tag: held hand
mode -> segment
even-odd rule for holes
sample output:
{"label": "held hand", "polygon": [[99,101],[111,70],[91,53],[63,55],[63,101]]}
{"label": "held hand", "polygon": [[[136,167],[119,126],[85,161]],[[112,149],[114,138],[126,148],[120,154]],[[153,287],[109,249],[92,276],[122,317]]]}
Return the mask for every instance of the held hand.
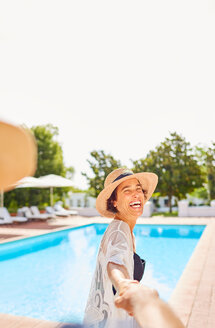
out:
{"label": "held hand", "polygon": [[[120,282],[119,287],[119,297],[117,297],[115,301],[115,305],[118,307],[122,307],[121,306],[117,306],[121,304],[122,303],[118,300],[125,294],[126,294],[127,290],[133,289],[132,288],[132,286],[137,285],[140,283],[136,280],[126,279],[124,279]],[[133,312],[131,308],[130,306],[129,308],[129,304],[125,304],[127,303],[123,304],[125,306],[124,308],[128,313],[131,316],[133,316]]]}
{"label": "held hand", "polygon": [[129,280],[131,281],[124,282],[124,285],[122,285],[122,290],[120,291],[119,296],[115,299],[115,303],[116,307],[121,308],[125,310],[132,316],[135,311],[137,305],[141,304],[141,306],[154,299],[158,298],[158,294],[157,291],[153,290],[148,287],[144,286],[133,280]]}
{"label": "held hand", "polygon": [[139,284],[140,283],[136,280],[128,279],[122,279],[119,284],[119,286],[118,291],[120,296],[130,287],[128,286],[135,285]]}

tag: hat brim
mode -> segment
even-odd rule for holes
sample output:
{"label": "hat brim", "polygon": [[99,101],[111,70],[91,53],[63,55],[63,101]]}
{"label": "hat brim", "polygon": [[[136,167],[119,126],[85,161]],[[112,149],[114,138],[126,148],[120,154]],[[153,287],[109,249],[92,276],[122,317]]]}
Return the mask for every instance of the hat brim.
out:
{"label": "hat brim", "polygon": [[157,185],[158,181],[158,177],[155,173],[147,172],[144,172],[140,173],[135,173],[125,177],[112,183],[102,190],[98,196],[96,200],[96,208],[97,210],[102,216],[110,218],[114,218],[115,217],[115,213],[111,212],[112,211],[107,210],[107,201],[110,197],[113,191],[123,182],[127,180],[136,178],[140,183],[142,187],[143,190],[147,190],[146,198],[145,203],[149,200],[153,193]]}
{"label": "hat brim", "polygon": [[0,121],[0,149],[1,153],[0,164],[0,189],[6,191],[12,189],[17,181],[26,176],[34,174],[36,169],[37,149],[35,140],[31,132],[19,126],[14,125],[6,122]]}

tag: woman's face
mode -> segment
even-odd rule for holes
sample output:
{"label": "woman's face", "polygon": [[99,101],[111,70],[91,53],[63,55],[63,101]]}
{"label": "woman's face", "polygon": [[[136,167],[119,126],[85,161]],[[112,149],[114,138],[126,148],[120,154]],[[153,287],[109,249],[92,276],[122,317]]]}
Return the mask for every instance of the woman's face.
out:
{"label": "woman's face", "polygon": [[138,217],[142,215],[144,203],[145,203],[145,200],[141,185],[137,179],[133,178],[134,179],[129,179],[123,182],[117,187],[116,194],[116,199],[113,203],[114,207],[116,207],[119,214],[125,217],[129,216],[133,216]]}

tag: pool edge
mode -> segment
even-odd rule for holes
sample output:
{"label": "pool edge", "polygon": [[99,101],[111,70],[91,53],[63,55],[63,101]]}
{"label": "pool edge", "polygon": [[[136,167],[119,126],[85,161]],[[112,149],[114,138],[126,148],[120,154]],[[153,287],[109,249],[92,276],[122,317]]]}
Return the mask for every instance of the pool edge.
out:
{"label": "pool edge", "polygon": [[170,298],[169,303],[178,315],[187,328],[210,328],[215,327],[215,311],[213,310],[215,305],[215,299],[214,295],[215,289],[215,261],[214,257],[215,247],[214,237],[215,233],[215,219],[211,219],[211,223],[208,223],[199,241],[176,286]]}

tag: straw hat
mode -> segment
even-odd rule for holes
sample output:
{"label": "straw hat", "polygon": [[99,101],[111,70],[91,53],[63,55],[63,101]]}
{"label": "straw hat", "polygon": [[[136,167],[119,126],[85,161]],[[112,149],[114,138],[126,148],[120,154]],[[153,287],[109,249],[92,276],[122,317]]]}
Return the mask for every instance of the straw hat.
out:
{"label": "straw hat", "polygon": [[0,122],[0,189],[5,190],[12,189],[14,184],[19,180],[24,177],[29,175],[33,175],[36,169],[36,160],[37,156],[35,140],[30,132],[23,128],[1,121]]}
{"label": "straw hat", "polygon": [[120,168],[111,172],[106,178],[104,184],[104,188],[100,193],[97,198],[96,203],[96,208],[99,213],[103,216],[111,218],[113,218],[116,214],[108,210],[107,209],[107,201],[110,197],[112,193],[117,187],[118,185],[127,180],[130,179],[136,178],[140,183],[142,187],[142,189],[147,191],[146,198],[147,196],[146,202],[149,200],[153,193],[156,187],[158,181],[158,177],[156,174],[148,172],[136,173],[134,173],[130,170],[122,168]]}

